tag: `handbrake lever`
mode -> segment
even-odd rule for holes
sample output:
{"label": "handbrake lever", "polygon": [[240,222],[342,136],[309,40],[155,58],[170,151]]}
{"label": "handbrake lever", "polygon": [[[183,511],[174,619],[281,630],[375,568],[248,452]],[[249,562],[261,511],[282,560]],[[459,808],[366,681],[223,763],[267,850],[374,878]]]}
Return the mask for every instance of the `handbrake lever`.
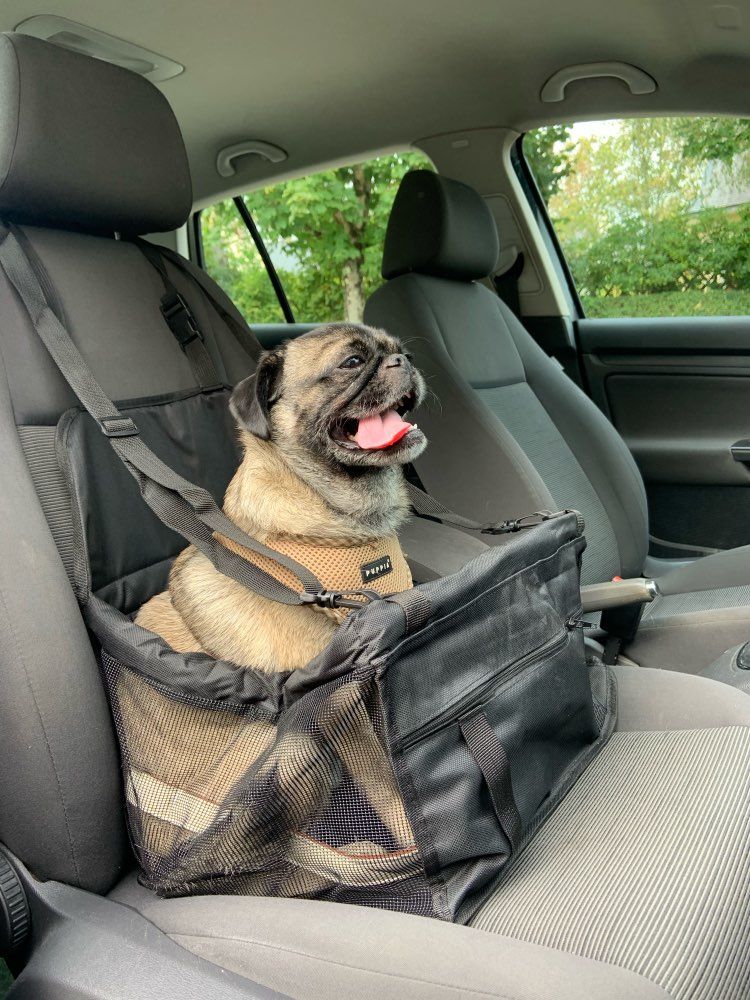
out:
{"label": "handbrake lever", "polygon": [[583,612],[598,611],[629,605],[651,603],[660,593],[657,583],[654,579],[640,578],[621,579],[617,578],[611,581],[588,585],[581,587],[581,600]]}

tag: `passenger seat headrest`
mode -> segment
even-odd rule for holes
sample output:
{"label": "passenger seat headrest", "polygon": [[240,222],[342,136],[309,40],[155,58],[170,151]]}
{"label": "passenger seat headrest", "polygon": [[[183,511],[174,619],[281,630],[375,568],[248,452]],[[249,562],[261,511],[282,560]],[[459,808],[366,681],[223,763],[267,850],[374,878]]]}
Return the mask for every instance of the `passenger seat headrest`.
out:
{"label": "passenger seat headrest", "polygon": [[410,272],[464,281],[485,277],[495,269],[499,251],[498,235],[494,219],[484,199],[471,187],[428,170],[416,170],[406,174],[402,180],[394,202],[386,233],[382,269],[383,278],[389,279]]}
{"label": "passenger seat headrest", "polygon": [[191,180],[183,140],[170,104],[157,88],[136,73],[31,37],[15,34],[0,34],[0,217],[20,223],[101,233],[120,232],[128,236],[177,228],[187,220],[192,204]]}

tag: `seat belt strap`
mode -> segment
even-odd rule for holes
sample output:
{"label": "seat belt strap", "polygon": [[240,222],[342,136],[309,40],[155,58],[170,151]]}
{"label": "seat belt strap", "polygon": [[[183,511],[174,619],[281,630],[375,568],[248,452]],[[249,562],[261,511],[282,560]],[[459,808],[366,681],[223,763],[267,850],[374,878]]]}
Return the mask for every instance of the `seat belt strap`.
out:
{"label": "seat belt strap", "polygon": [[497,295],[511,310],[517,318],[521,319],[520,304],[519,281],[524,268],[525,260],[523,252],[518,252],[515,258],[505,271],[491,277]]}
{"label": "seat belt strap", "polygon": [[160,276],[164,287],[164,293],[161,299],[161,313],[167,325],[189,361],[198,385],[205,390],[215,389],[223,384],[205,343],[205,339],[197,320],[188,304],[169,278],[162,254],[156,246],[137,238],[134,243]]}
{"label": "seat belt strap", "polygon": [[[381,596],[365,590],[342,593],[326,591],[315,575],[295,560],[272,549],[246,534],[225,515],[209,492],[186,480],[163,462],[143,441],[133,420],[118,409],[99,384],[51,304],[47,291],[54,286],[35,254],[33,260],[26,254],[13,225],[0,232],[0,266],[23,303],[38,335],[71,389],[108,439],[111,446],[138,484],[141,495],[162,522],[183,536],[208,558],[218,571],[263,597],[288,605],[311,604],[326,608],[358,608],[368,601]],[[216,532],[287,569],[299,579],[304,589],[298,593],[218,542]]]}

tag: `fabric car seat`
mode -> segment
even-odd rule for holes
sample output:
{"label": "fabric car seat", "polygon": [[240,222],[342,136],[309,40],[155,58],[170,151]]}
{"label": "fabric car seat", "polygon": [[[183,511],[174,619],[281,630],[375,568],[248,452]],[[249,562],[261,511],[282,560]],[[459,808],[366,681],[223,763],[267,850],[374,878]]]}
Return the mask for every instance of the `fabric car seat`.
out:
{"label": "fabric car seat", "polygon": [[[726,685],[670,672],[619,670],[619,726],[596,768],[587,773],[470,927],[319,901],[212,896],[162,900],[138,886],[126,835],[118,758],[97,661],[65,571],[76,552],[69,512],[54,451],[55,424],[74,399],[40,343],[19,300],[0,273],[0,684],[0,843],[20,872],[32,903],[31,935],[11,998],[125,998],[289,996],[306,1000],[332,996],[570,1000],[736,1000],[750,991],[749,796],[750,698]],[[0,218],[15,221],[51,277],[67,327],[106,392],[117,400],[195,389],[192,368],[160,314],[161,278],[129,237],[180,227],[191,210],[190,178],[182,138],[168,103],[154,86],[128,71],[25,36],[1,35],[0,40]],[[216,287],[221,310],[206,296],[195,266],[163,260],[169,276],[198,320],[214,364],[229,384],[252,371],[252,337],[238,338],[225,317],[242,318]]]}
{"label": "fabric car seat", "polygon": [[[366,303],[365,320],[406,340],[439,403],[419,417],[432,445],[415,466],[427,490],[447,506],[479,520],[512,517],[542,507],[574,507],[584,514],[588,547],[584,557],[583,583],[644,574],[648,548],[648,513],[643,479],[626,445],[608,419],[539,346],[504,302],[481,281],[494,271],[499,248],[496,224],[483,198],[469,186],[420,169],[405,175],[394,203],[385,238],[382,271],[387,281]],[[627,653],[643,665],[698,672],[728,648],[750,637],[750,546],[743,550],[747,585],[723,587],[709,580],[717,559],[702,560],[711,589],[659,598],[646,607],[637,638]]]}

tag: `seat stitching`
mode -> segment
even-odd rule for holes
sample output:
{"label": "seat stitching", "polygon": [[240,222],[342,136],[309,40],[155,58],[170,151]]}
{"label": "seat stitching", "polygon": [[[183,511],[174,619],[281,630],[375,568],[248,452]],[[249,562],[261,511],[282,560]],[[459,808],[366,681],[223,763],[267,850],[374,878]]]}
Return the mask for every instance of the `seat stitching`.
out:
{"label": "seat stitching", "polygon": [[58,788],[71,854],[71,859],[78,884],[80,885],[81,879],[75,852],[75,846],[73,838],[61,782],[42,713],[38,703],[25,658],[22,651],[2,589],[0,589],[0,601],[18,659],[24,671],[29,689],[40,724],[45,745]]}
{"label": "seat stitching", "polygon": [[[465,988],[441,982],[435,979],[427,979],[369,968],[365,968],[296,949],[282,945],[277,945],[252,939],[234,937],[223,935],[174,933],[169,935],[174,939],[189,938],[199,940],[207,939],[212,940],[238,942],[287,954],[291,954],[338,967],[367,973],[406,982],[419,983],[425,985],[437,985],[457,993],[467,993]],[[518,1000],[517,996],[471,988],[470,993],[479,996],[491,997],[497,1000]]]}
{"label": "seat stitching", "polygon": [[[178,943],[178,939],[184,939],[228,941],[247,944],[283,953],[295,955],[342,968],[366,972],[379,976],[396,979],[401,981],[440,986],[458,994],[467,992],[465,988],[441,982],[435,979],[427,979],[369,968],[364,968],[296,949],[283,945],[277,945],[250,938],[244,938],[220,935],[182,933],[175,931],[167,935]],[[548,948],[548,950],[609,968],[619,968],[628,973],[661,990],[666,1000],[671,996],[662,986],[642,973],[629,968],[586,956],[579,956],[558,948]],[[518,992],[511,996],[506,993],[489,992],[484,990],[471,988],[470,993],[477,996],[491,997],[497,1000],[518,1000]]]}

